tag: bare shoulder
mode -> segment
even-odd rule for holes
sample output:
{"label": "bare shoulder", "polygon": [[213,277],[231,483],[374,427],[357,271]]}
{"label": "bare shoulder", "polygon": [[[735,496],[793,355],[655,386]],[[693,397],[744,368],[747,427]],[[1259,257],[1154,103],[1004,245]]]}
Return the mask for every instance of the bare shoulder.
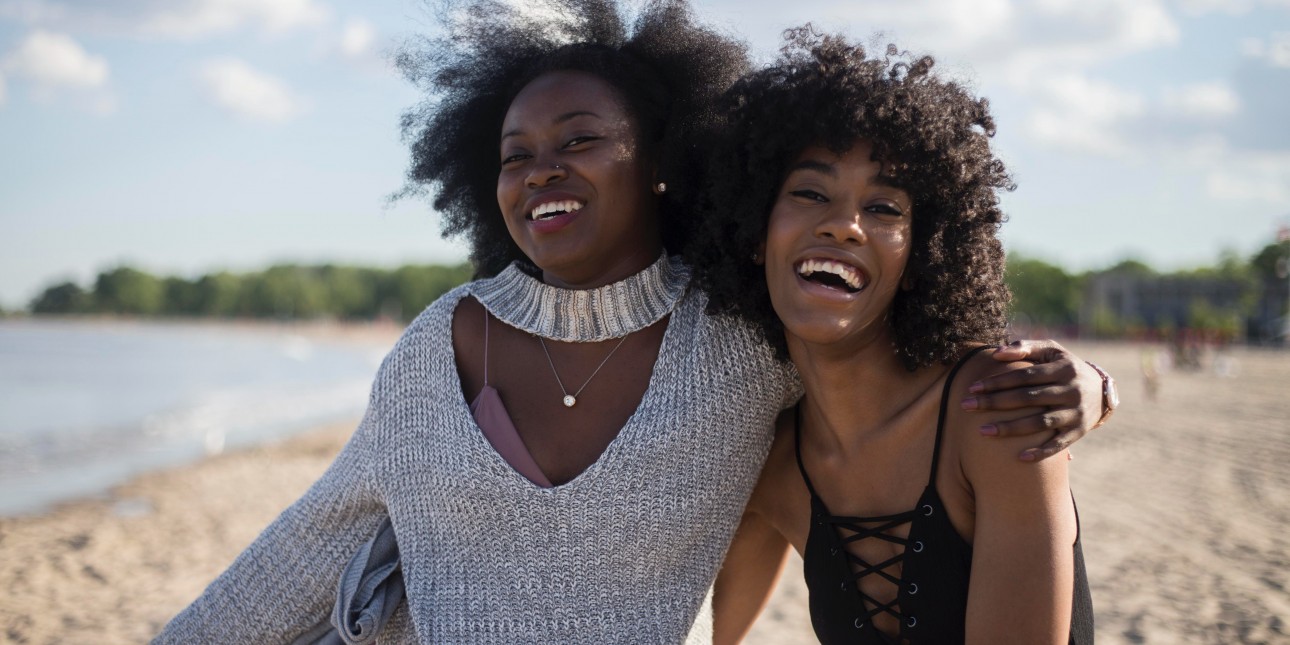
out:
{"label": "bare shoulder", "polygon": [[748,504],[748,510],[769,515],[781,502],[778,495],[789,474],[795,473],[795,452],[794,448],[795,428],[795,407],[781,412],[776,420],[774,438],[756,486]]}
{"label": "bare shoulder", "polygon": [[780,413],[775,424],[775,436],[758,480],[747,506],[748,511],[765,516],[775,524],[779,525],[787,509],[796,501],[792,493],[796,491],[796,480],[800,480],[796,464],[795,441],[795,408],[791,408]]}

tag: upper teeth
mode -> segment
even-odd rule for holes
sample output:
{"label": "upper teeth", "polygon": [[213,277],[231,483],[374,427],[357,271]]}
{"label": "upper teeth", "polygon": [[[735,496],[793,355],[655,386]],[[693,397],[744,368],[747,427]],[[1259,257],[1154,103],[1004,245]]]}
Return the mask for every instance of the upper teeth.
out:
{"label": "upper teeth", "polygon": [[570,212],[578,210],[582,207],[582,204],[573,200],[558,201],[548,202],[541,204],[532,210],[530,214],[530,219],[535,219],[543,215],[553,212],[561,211]]}
{"label": "upper teeth", "polygon": [[809,259],[802,262],[798,267],[799,274],[804,276],[817,272],[827,272],[838,276],[844,280],[849,287],[858,290],[862,288],[863,284],[861,273],[854,267],[844,263],[836,261],[819,259]]}

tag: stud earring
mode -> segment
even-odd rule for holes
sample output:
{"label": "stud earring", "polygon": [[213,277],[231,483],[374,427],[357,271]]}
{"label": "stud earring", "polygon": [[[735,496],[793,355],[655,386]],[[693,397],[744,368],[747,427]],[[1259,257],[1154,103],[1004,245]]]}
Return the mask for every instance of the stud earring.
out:
{"label": "stud earring", "polygon": [[654,187],[656,194],[664,194],[667,190],[667,186],[665,182],[658,182]]}
{"label": "stud earring", "polygon": [[752,262],[756,264],[762,261],[760,253],[754,251],[751,256]]}

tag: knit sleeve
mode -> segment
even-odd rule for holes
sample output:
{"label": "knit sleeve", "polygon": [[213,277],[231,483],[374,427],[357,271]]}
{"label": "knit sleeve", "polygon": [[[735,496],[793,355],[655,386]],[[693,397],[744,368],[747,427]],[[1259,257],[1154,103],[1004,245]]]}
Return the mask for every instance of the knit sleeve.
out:
{"label": "knit sleeve", "polygon": [[325,473],[302,497],[287,508],[193,603],[174,618],[153,642],[161,644],[225,643],[286,643],[328,617],[335,599],[338,579],[344,565],[362,543],[369,539],[386,512],[371,475],[377,437],[383,411],[381,392],[389,357],[378,375],[365,415],[354,435]]}

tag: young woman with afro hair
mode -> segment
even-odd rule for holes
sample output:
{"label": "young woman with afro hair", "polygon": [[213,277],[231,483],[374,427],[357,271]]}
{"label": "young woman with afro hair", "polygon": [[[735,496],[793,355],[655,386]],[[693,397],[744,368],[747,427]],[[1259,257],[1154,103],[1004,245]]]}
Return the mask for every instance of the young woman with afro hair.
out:
{"label": "young woman with afro hair", "polygon": [[997,193],[1014,185],[989,145],[996,128],[985,100],[932,73],[933,58],[908,56],[891,47],[877,57],[839,37],[818,35],[809,27],[792,30],[778,62],[741,80],[729,91],[701,226],[688,257],[713,310],[744,319],[797,368],[806,392],[795,408],[781,416],[775,440],[716,588],[726,611],[717,614],[719,642],[737,641],[757,613],[789,545],[803,555],[813,628],[822,643],[1092,643],[1092,612],[1065,458],[1025,465],[1012,455],[1031,439],[988,436],[1027,410],[969,412],[983,380],[1026,364],[1005,365],[988,357],[1004,339],[1008,293],[1003,281],[1004,255],[996,233],[1003,219]]}
{"label": "young woman with afro hair", "polygon": [[[402,122],[413,153],[406,195],[428,195],[448,234],[465,238],[479,279],[445,294],[413,321],[378,371],[365,417],[330,469],[164,630],[158,642],[315,642],[319,625],[395,643],[620,643],[707,642],[712,630],[710,590],[772,439],[773,420],[800,395],[794,374],[752,330],[732,317],[706,315],[707,295],[693,286],[681,255],[693,231],[702,148],[694,143],[710,127],[717,95],[748,69],[743,45],[695,22],[682,0],[650,1],[630,23],[612,0],[552,0],[536,4],[480,0],[442,6],[443,34],[404,51],[398,63],[429,97]],[[1047,371],[1013,374],[982,399],[981,408],[1018,408],[1021,385],[1060,412],[1065,442],[1081,436],[1100,412],[1099,385],[1055,345],[1037,344],[1019,350],[1047,355]],[[1032,416],[1004,433],[1035,434],[1045,419]]]}

